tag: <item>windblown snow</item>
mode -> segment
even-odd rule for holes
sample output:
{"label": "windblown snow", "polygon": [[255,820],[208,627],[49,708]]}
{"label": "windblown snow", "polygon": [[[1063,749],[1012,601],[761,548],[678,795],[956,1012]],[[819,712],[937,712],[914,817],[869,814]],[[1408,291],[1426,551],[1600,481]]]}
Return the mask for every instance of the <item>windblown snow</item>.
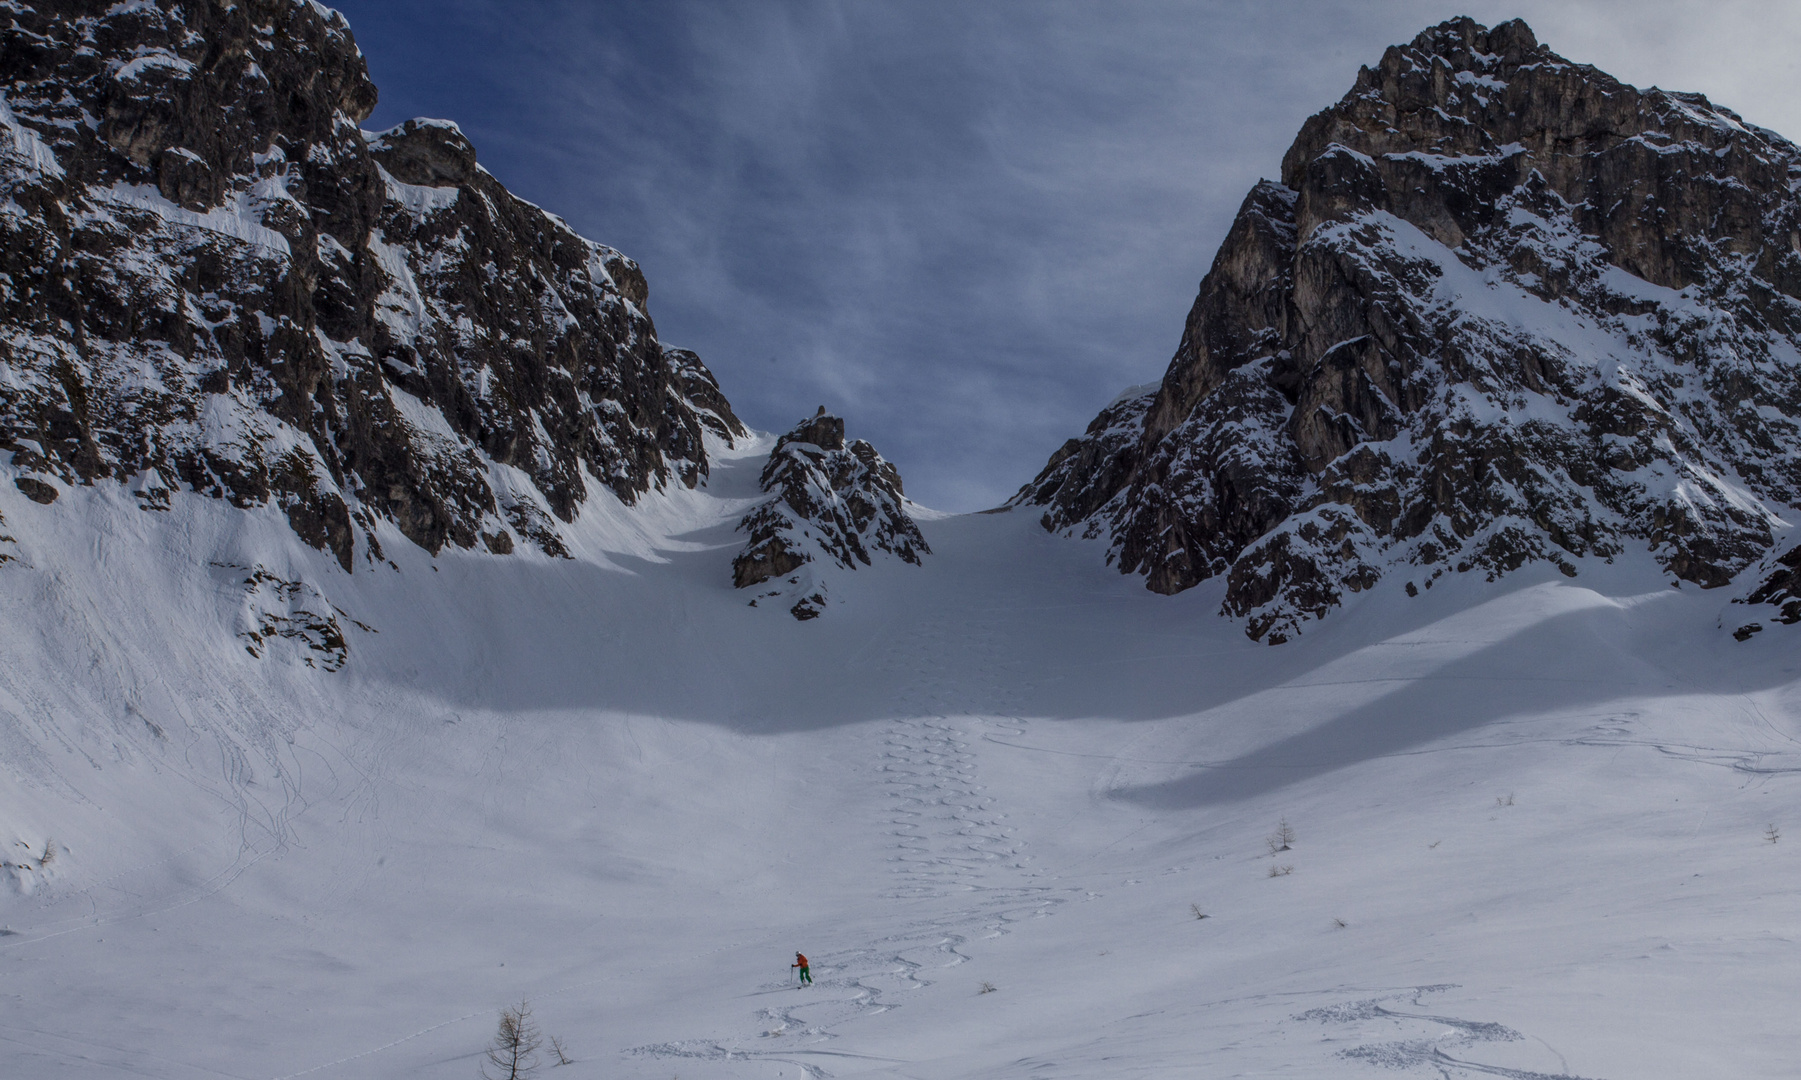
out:
{"label": "windblown snow", "polygon": [[[66,490],[48,507],[27,500],[0,465],[0,781],[5,1075],[25,1077],[472,1078],[501,1008],[525,999],[574,1063],[543,1074],[572,1078],[1362,1076],[1654,1079],[1792,1076],[1798,1046],[1801,685],[1791,627],[1734,642],[1723,596],[1671,586],[1650,561],[1447,578],[1415,598],[1384,581],[1300,641],[1272,650],[1217,616],[1219,581],[1164,598],[1103,566],[1099,545],[1045,534],[1031,512],[919,518],[934,557],[844,573],[826,617],[803,623],[748,608],[728,569],[770,439],[710,444],[713,478],[626,506],[597,497],[567,530],[571,558],[425,551],[384,535],[393,563],[351,573],[298,539],[280,513],[182,493],[147,511],[116,484]],[[788,966],[796,949],[811,957],[816,986],[797,990]]]}

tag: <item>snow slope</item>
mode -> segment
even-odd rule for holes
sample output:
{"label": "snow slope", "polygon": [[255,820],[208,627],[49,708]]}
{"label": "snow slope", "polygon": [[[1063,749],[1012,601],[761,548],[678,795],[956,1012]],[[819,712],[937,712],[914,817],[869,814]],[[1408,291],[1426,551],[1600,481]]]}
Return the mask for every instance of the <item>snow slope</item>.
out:
{"label": "snow slope", "polygon": [[[148,513],[110,484],[67,491],[49,508],[28,502],[0,466],[0,714],[0,843],[10,851],[0,897],[0,1074],[24,1077],[473,1077],[500,1007],[526,997],[576,1060],[555,1078],[1378,1076],[1657,1078],[1792,1076],[1798,1055],[1801,690],[1791,627],[1734,643],[1721,594],[1671,587],[1649,566],[1526,567],[1495,584],[1449,577],[1414,599],[1385,582],[1298,642],[1271,650],[1218,616],[1220,581],[1164,598],[1106,568],[1095,545],[1043,533],[1031,511],[921,519],[934,558],[845,574],[827,616],[807,623],[747,604],[730,582],[735,523],[753,502],[766,440],[714,452],[711,486],[583,509],[564,560],[525,550],[509,560],[386,542],[395,564],[351,574],[297,540],[280,514],[185,494]],[[816,987],[796,991],[787,964],[797,948],[813,958]],[[1285,819],[1297,840],[1273,858],[1264,841]]]}

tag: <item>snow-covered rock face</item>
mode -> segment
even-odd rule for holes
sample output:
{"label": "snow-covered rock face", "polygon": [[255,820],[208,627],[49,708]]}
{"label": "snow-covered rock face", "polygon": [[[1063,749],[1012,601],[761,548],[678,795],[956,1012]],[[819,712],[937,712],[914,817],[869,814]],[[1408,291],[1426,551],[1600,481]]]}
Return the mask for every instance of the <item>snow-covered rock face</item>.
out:
{"label": "snow-covered rock face", "polygon": [[871,553],[889,555],[916,566],[930,549],[906,508],[900,473],[864,440],[845,441],[844,421],[821,410],[779,438],[761,474],[760,485],[771,497],[745,516],[738,528],[750,536],[746,546],[733,562],[734,584],[740,588],[760,587],[752,604],[781,597],[796,618],[806,620],[822,614],[830,592],[821,571],[832,565],[847,570],[872,565]]}
{"label": "snow-covered rock face", "polygon": [[[1776,622],[1786,624],[1801,622],[1801,546],[1796,546],[1767,559],[1748,575],[1753,584],[1746,595],[1735,598],[1735,602],[1753,605],[1752,614],[1762,614]],[[1761,623],[1751,622],[1737,628],[1735,633],[1741,641],[1762,629]],[[1769,605],[1778,609],[1773,613],[1759,611],[1760,605]]]}
{"label": "snow-covered rock face", "polygon": [[1576,574],[1576,559],[1649,551],[1677,579],[1718,587],[1765,554],[1801,494],[1801,198],[1801,150],[1696,95],[1637,89],[1551,53],[1518,20],[1488,30],[1464,18],[1433,28],[1363,71],[1343,101],[1308,120],[1283,162],[1282,179],[1253,189],[1205,279],[1168,372],[1156,390],[1118,402],[1057,454],[1015,501],[1044,506],[1046,528],[1111,536],[1112,558],[1165,594],[1226,574],[1225,611],[1272,644],[1391,573],[1418,589],[1449,571],[1505,572],[1544,559]]}
{"label": "snow-covered rock face", "polygon": [[452,124],[414,120],[374,137],[358,129],[377,99],[347,25],[328,9],[299,0],[123,4],[34,1],[9,5],[0,74],[0,273],[0,444],[35,492],[105,480],[125,483],[151,508],[185,487],[247,505],[280,504],[298,534],[351,568],[355,551],[380,558],[371,530],[379,517],[433,553],[448,544],[508,553],[518,537],[559,553],[558,521],[571,521],[597,481],[627,502],[672,480],[691,486],[706,474],[705,431],[729,440],[744,431],[698,357],[660,345],[645,307],[647,286],[635,263],[513,196],[476,164],[474,150]]}

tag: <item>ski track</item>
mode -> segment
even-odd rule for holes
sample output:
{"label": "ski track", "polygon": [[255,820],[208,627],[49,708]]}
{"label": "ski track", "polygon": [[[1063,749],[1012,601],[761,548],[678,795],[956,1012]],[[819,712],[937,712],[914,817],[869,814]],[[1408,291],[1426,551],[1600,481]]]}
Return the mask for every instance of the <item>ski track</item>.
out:
{"label": "ski track", "polygon": [[[1046,916],[1081,889],[1035,884],[1029,857],[1002,809],[978,781],[978,760],[970,747],[991,735],[1024,736],[1029,724],[1005,713],[1010,694],[993,656],[997,626],[974,619],[950,629],[934,624],[894,641],[882,665],[904,674],[895,714],[880,740],[881,759],[868,766],[885,794],[881,832],[893,839],[883,897],[889,910],[931,909],[885,931],[871,929],[863,945],[811,955],[814,984],[795,1004],[758,1008],[736,1037],[707,1037],[635,1047],[630,1054],[647,1057],[778,1062],[794,1065],[814,1080],[829,1080],[831,1058],[899,1065],[899,1061],[830,1048],[843,1026],[904,1007],[904,994],[934,984],[942,973],[975,960],[971,944],[1004,936],[1021,922]],[[1003,706],[1000,715],[958,715],[953,704],[973,698]],[[955,686],[941,673],[961,666],[964,678]],[[758,992],[790,989],[791,983],[766,983]]]}
{"label": "ski track", "polygon": [[[1456,989],[1452,984],[1416,986],[1396,993],[1311,1009],[1294,1016],[1294,1021],[1346,1026],[1381,1022],[1395,1025],[1399,1039],[1365,1043],[1336,1053],[1340,1059],[1393,1070],[1428,1071],[1446,1080],[1461,1080],[1476,1076],[1497,1076],[1515,1080],[1593,1080],[1564,1071],[1549,1073],[1486,1064],[1457,1057],[1451,1050],[1469,1054],[1483,1044],[1524,1041],[1528,1037],[1499,1023],[1391,1009],[1384,1003],[1405,999],[1416,1009],[1425,1009],[1424,995]],[[1535,1039],[1562,1062],[1563,1056],[1540,1039]],[[1422,1027],[1437,1028],[1437,1035],[1416,1030]]]}

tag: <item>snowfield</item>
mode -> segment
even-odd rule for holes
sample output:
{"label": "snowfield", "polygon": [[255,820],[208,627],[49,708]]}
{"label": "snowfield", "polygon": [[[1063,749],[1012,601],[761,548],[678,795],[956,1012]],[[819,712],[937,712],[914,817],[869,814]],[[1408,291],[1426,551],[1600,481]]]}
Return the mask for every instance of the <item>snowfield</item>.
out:
{"label": "snowfield", "polygon": [[[541,1075],[604,1078],[1582,1077],[1592,1080],[1794,1077],[1801,1054],[1801,674],[1795,629],[1776,625],[1740,644],[1728,632],[1758,614],[1662,577],[1648,556],[1527,569],[1493,583],[1459,574],[1412,598],[1388,580],[1288,645],[1270,649],[1219,617],[1221,580],[1166,598],[1102,565],[1104,543],[1049,536],[1031,511],[921,518],[931,557],[835,575],[830,610],[805,624],[732,590],[733,525],[753,501],[767,439],[716,455],[711,490],[650,496],[634,510],[595,498],[572,533],[574,559],[420,552],[386,525],[387,566],[358,558],[354,575],[299,542],[278,512],[183,495],[148,513],[116,485],[67,490],[48,508],[29,502],[0,471],[0,711],[0,994],[0,1074],[13,1078],[473,1078],[501,1008],[525,998],[575,1061]],[[788,966],[796,949],[811,957],[816,986],[797,990]],[[1291,850],[1265,843],[1286,821]]]}

